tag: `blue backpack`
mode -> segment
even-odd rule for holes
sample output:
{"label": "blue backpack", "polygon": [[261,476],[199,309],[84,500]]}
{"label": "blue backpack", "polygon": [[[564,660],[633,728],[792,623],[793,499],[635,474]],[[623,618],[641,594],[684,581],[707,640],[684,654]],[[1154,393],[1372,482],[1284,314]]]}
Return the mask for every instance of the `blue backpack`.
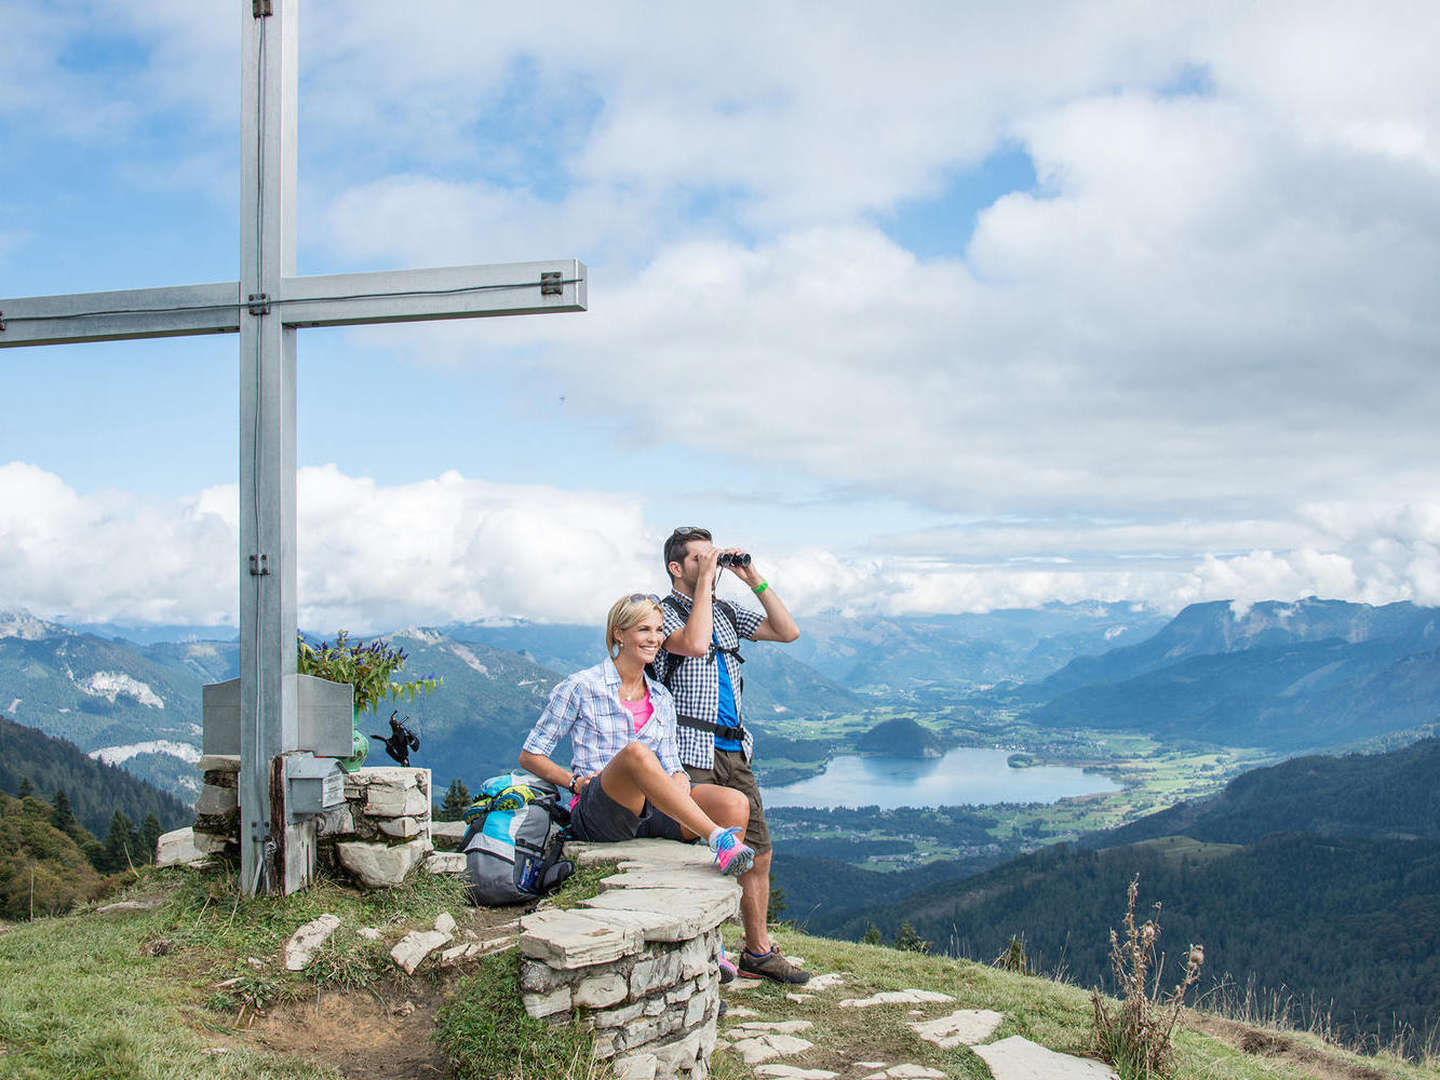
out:
{"label": "blue backpack", "polygon": [[488,778],[481,786],[479,795],[461,816],[469,826],[460,847],[467,856],[468,900],[475,905],[500,906],[532,902],[557,888],[574,870],[574,864],[561,858],[570,816],[555,785],[523,771]]}

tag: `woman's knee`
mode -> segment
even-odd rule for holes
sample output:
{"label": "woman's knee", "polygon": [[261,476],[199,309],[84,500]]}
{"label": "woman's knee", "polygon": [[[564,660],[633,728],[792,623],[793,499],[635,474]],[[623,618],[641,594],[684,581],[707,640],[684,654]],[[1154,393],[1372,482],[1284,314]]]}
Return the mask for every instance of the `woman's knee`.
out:
{"label": "woman's knee", "polygon": [[631,768],[643,767],[653,762],[658,762],[658,758],[652,749],[640,741],[633,741],[626,744],[612,759],[612,763],[621,762],[625,766]]}

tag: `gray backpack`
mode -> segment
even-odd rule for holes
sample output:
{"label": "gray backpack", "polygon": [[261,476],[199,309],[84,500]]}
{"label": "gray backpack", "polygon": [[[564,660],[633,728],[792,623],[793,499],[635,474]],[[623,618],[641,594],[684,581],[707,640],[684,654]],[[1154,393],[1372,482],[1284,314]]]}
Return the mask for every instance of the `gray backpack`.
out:
{"label": "gray backpack", "polygon": [[522,771],[489,778],[481,786],[480,795],[461,817],[469,826],[460,847],[466,855],[468,883],[467,895],[472,905],[501,906],[533,902],[558,887],[574,870],[573,863],[561,858],[570,816],[555,785]]}

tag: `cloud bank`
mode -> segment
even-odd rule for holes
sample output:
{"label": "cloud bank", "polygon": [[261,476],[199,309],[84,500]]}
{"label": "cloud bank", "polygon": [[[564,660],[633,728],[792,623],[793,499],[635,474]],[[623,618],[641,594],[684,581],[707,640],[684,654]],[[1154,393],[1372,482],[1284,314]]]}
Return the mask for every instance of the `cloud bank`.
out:
{"label": "cloud bank", "polygon": [[[964,530],[893,537],[894,554],[858,558],[813,545],[755,554],[770,578],[800,615],[827,610],[895,615],[1036,606],[1052,601],[1131,600],[1166,612],[1203,599],[1290,599],[1315,595],[1378,603],[1400,600],[1440,604],[1440,502],[1422,505],[1328,504],[1305,508],[1302,520],[1251,523],[1250,538],[1296,538],[1299,546],[1217,555],[1204,550],[1210,536],[1171,529],[1091,526],[1083,542],[1093,553],[1083,560],[1016,558],[1011,553],[1065,545],[1056,523],[977,523]],[[366,632],[458,620],[521,618],[552,622],[596,622],[617,595],[663,588],[657,553],[661,538],[645,528],[641,495],[494,484],[449,472],[415,484],[383,486],[327,466],[300,471],[299,585],[302,625],[326,632],[342,627]],[[14,462],[0,468],[0,605],[83,621],[234,624],[238,578],[236,489],[225,485],[165,504],[109,493],[80,496],[55,475]]]}

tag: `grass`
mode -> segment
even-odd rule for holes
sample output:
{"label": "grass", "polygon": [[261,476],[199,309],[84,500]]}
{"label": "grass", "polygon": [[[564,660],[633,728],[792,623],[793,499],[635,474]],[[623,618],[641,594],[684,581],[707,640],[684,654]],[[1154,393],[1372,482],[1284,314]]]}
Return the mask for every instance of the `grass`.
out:
{"label": "grass", "polygon": [[[984,1063],[969,1049],[942,1050],[918,1039],[905,1025],[906,1021],[938,1017],[957,1009],[994,1009],[1006,1017],[993,1039],[1017,1034],[1056,1051],[1084,1056],[1093,1055],[1092,1010],[1088,990],[1044,977],[1000,970],[981,963],[814,937],[783,929],[773,935],[784,952],[802,956],[810,970],[848,972],[844,985],[795,1004],[785,997],[788,988],[766,983],[727,994],[728,1003],[754,1009],[760,1016],[724,1020],[730,1040],[739,1036],[733,1025],[751,1020],[811,1019],[815,1027],[799,1034],[816,1044],[808,1051],[782,1059],[786,1065],[831,1070],[846,1078],[860,1075],[852,1063],[863,1060],[921,1064],[965,1080],[989,1080]],[[1178,1080],[1292,1080],[1320,1076],[1332,1080],[1438,1080],[1440,1072],[1400,1061],[1361,1057],[1322,1045],[1326,1069],[1291,1057],[1257,1056],[1194,1028],[1183,1018],[1173,1044],[1172,1075]],[[922,1006],[886,1005],[862,1009],[839,1008],[841,999],[905,987],[934,990],[952,995],[956,1002]],[[734,1051],[720,1050],[714,1055],[712,1075],[722,1080],[750,1080],[752,1072]],[[739,941],[727,933],[727,949],[739,948]],[[909,1016],[910,1008],[921,1008],[923,1016]]]}
{"label": "grass", "polygon": [[[10,1080],[340,1080],[338,1068],[304,1059],[308,1045],[287,1056],[267,1049],[258,1036],[276,1015],[297,1016],[295,1003],[308,1003],[326,989],[345,994],[340,1010],[368,1000],[442,1002],[433,1022],[413,1016],[405,1036],[424,1042],[432,1033],[459,1077],[547,1076],[562,1080],[596,1080],[606,1069],[591,1064],[586,1036],[570,1027],[532,1021],[519,1009],[514,954],[494,955],[459,976],[427,966],[409,978],[391,965],[383,944],[366,942],[353,932],[361,926],[378,926],[389,941],[449,910],[465,926],[515,913],[466,910],[457,883],[425,875],[388,894],[361,894],[327,883],[288,898],[237,899],[224,876],[150,870],[129,892],[159,899],[156,909],[101,916],[90,911],[13,926],[0,934],[0,1077]],[[840,999],[913,986],[951,994],[956,1003],[923,1006],[925,1019],[959,1008],[992,1008],[1006,1016],[997,1037],[1019,1034],[1060,1052],[1085,1054],[1090,1045],[1091,1006],[1085,989],[967,961],[812,937],[787,929],[774,934],[785,952],[803,956],[812,971],[848,972],[844,986],[796,1003],[785,999],[786,988],[768,983],[727,994],[731,1005],[747,1005],[767,1020],[811,1019],[814,1048],[783,1063],[832,1070],[853,1079],[858,1059],[927,1064],[953,1078],[988,1080],[980,1058],[964,1049],[946,1051],[920,1041],[905,1026],[907,1006],[839,1009]],[[1302,1054],[1258,1055],[1243,1052],[1223,1037],[1195,1029],[1186,1015],[1175,1036],[1173,1074],[1177,1080],[1338,1080],[1440,1080],[1440,1072],[1381,1057],[1348,1057],[1307,1036],[1296,1036],[1318,1060],[1349,1062],[1343,1069],[1320,1070]],[[280,961],[281,944],[298,926],[328,911],[343,922],[310,970],[291,974]],[[753,1073],[733,1051],[718,1051],[711,1065],[718,1080],[751,1080]],[[559,896],[565,905],[595,889],[606,868],[578,873]]]}
{"label": "grass", "polygon": [[596,1076],[602,1070],[592,1061],[592,1035],[572,1024],[557,1024],[530,1018],[520,1004],[518,985],[518,958],[513,951],[484,959],[477,972],[460,980],[452,1000],[437,1016],[435,1038],[461,1080],[522,1080],[544,1076],[556,1080]]}

